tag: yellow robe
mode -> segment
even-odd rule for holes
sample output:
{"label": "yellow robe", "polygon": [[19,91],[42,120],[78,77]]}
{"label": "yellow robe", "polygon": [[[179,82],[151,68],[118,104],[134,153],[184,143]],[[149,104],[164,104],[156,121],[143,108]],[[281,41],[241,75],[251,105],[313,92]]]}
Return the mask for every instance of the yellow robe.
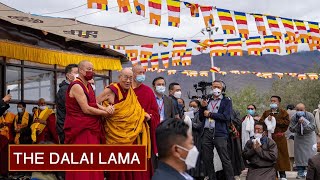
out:
{"label": "yellow robe", "polygon": [[[149,126],[147,122],[145,122],[145,112],[139,103],[137,97],[134,92],[132,88],[129,89],[128,94],[124,101],[120,101],[124,98],[121,92],[120,87],[116,84],[112,85],[117,88],[120,102],[114,105],[115,109],[114,114],[110,117],[106,118],[105,128],[106,134],[106,144],[115,145],[119,144],[120,145],[132,145],[135,141],[139,145],[145,145],[147,148],[147,157],[150,158],[151,156],[151,148],[150,131]],[[108,103],[104,103],[105,106]]]}
{"label": "yellow robe", "polygon": [[[26,111],[25,111],[22,117],[22,120],[20,125],[20,129],[28,126],[29,118],[29,113]],[[14,142],[16,143],[14,144],[20,144],[19,140],[20,136],[20,132],[17,132],[15,138]],[[18,120],[18,113],[15,117],[14,121],[14,125],[15,129],[16,130],[18,126],[17,122]]]}
{"label": "yellow robe", "polygon": [[[9,112],[4,116],[6,117],[2,116],[0,118],[0,124],[3,123],[9,123],[9,124],[13,123],[14,119],[15,119],[15,115],[13,113]],[[3,126],[5,127],[0,128],[0,134],[6,136],[9,140],[10,136],[10,130],[8,126]]]}
{"label": "yellow robe", "polygon": [[[42,132],[46,126],[45,124],[37,123],[33,123],[30,128],[31,128],[32,134],[31,133],[31,137],[34,143],[35,142],[36,142],[37,135],[37,131],[38,129],[39,133],[43,133]],[[40,112],[40,110],[37,110],[34,115],[34,119],[33,120],[37,119],[36,118],[46,121],[48,118],[53,112],[53,110],[48,108],[48,107]]]}

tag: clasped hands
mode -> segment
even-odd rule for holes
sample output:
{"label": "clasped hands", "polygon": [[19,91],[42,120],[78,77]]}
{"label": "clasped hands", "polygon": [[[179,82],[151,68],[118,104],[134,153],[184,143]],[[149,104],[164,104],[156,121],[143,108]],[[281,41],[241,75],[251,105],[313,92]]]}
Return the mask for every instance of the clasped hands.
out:
{"label": "clasped hands", "polygon": [[44,120],[42,120],[38,118],[34,118],[36,119],[32,122],[37,123],[38,123],[46,125],[48,123]]}

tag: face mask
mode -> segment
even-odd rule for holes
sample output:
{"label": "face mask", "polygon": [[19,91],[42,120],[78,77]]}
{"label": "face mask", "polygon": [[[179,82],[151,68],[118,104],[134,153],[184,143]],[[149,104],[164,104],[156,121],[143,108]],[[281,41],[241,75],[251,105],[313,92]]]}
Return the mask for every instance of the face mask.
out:
{"label": "face mask", "polygon": [[273,103],[271,103],[270,106],[271,109],[275,109],[279,106],[277,104]]}
{"label": "face mask", "polygon": [[181,146],[177,145],[180,148],[186,151],[188,151],[188,153],[186,159],[180,158],[180,160],[184,161],[187,166],[187,170],[189,170],[193,168],[195,168],[197,161],[199,153],[199,151],[198,151],[196,146],[193,146],[193,148],[189,150]]}
{"label": "face mask", "polygon": [[303,111],[297,111],[296,114],[301,117],[302,116],[306,115],[305,114],[305,112]]}
{"label": "face mask", "polygon": [[178,99],[179,98],[181,98],[182,92],[180,91],[176,91],[173,96]]}
{"label": "face mask", "polygon": [[92,79],[93,79],[94,73],[93,71],[86,71],[86,76],[85,74],[84,79],[88,81]]}
{"label": "face mask", "polygon": [[145,81],[145,75],[137,75],[136,77],[136,81],[140,83],[141,83]]}
{"label": "face mask", "polygon": [[21,108],[17,108],[17,112],[20,113],[24,112],[23,111],[23,109]]}
{"label": "face mask", "polygon": [[255,140],[256,139],[261,139],[262,137],[262,133],[254,133]]}
{"label": "face mask", "polygon": [[255,114],[255,110],[250,109],[246,111],[248,112],[247,113],[252,116]]}
{"label": "face mask", "polygon": [[39,106],[40,111],[41,110],[45,110],[46,108],[46,106]]}
{"label": "face mask", "polygon": [[217,97],[218,96],[222,95],[221,94],[221,90],[217,88],[215,88],[214,90],[213,88],[212,94]]}
{"label": "face mask", "polygon": [[164,94],[165,92],[165,86],[156,86],[156,92],[161,93],[159,94]]}
{"label": "face mask", "polygon": [[180,110],[184,108],[185,107],[181,104],[178,104],[178,107]]}
{"label": "face mask", "polygon": [[93,89],[95,92],[96,88],[95,84],[91,84],[92,89]]}

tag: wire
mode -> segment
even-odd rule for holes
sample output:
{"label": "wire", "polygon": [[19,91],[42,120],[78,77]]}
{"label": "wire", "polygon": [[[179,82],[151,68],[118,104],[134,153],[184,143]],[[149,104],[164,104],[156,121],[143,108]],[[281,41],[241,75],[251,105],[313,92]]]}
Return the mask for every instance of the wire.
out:
{"label": "wire", "polygon": [[71,8],[59,11],[47,13],[41,14],[39,16],[51,14],[54,14],[68,11],[76,9],[87,5],[87,3],[80,5],[76,7]]}

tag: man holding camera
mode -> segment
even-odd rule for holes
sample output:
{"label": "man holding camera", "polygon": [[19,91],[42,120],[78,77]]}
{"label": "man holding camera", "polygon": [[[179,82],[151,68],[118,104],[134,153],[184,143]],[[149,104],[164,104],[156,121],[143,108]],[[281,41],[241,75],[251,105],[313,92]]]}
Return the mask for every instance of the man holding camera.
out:
{"label": "man holding camera", "polygon": [[226,179],[229,180],[234,180],[233,169],[227,147],[227,140],[229,135],[229,131],[228,126],[231,122],[232,106],[232,101],[228,98],[223,95],[226,89],[225,82],[216,80],[212,84],[212,97],[208,100],[203,100],[201,104],[200,115],[200,119],[203,119],[203,134],[202,132],[203,140],[202,145],[203,149],[203,153],[208,157],[204,158],[204,162],[206,170],[206,174],[210,180],[214,180],[216,179],[213,161],[213,150],[215,147],[217,151],[221,160]]}

